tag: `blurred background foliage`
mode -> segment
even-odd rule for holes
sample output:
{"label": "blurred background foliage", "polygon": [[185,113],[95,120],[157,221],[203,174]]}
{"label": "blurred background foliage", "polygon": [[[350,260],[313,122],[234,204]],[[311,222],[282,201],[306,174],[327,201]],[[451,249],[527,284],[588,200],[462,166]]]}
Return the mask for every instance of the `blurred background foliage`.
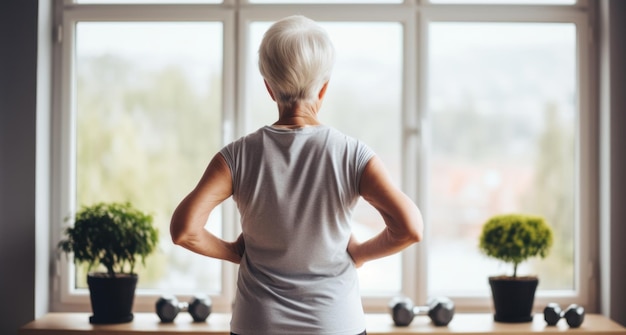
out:
{"label": "blurred background foliage", "polygon": [[[148,71],[123,58],[110,55],[79,58],[76,84],[77,96],[76,105],[77,139],[76,151],[77,167],[76,171],[77,205],[87,205],[104,201],[128,201],[141,210],[152,213],[161,234],[160,252],[148,258],[146,267],[139,267],[140,287],[147,288],[167,286],[168,273],[177,272],[183,275],[194,263],[188,260],[192,255],[182,252],[162,252],[172,248],[169,236],[169,221],[175,207],[196,184],[213,154],[221,147],[221,76],[211,76],[208,90],[199,92],[192,84],[183,69],[173,65]],[[79,287],[86,287],[83,274],[79,273],[76,278]],[[210,278],[197,278],[204,281]]]}

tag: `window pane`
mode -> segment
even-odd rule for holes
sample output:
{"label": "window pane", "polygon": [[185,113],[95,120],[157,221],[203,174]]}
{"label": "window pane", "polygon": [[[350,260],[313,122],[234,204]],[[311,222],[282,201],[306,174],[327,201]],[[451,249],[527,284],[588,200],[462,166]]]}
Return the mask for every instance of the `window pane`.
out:
{"label": "window pane", "polygon": [[576,4],[577,0],[430,0],[431,3],[440,4],[483,4],[506,5],[516,4],[519,5],[571,5]]}
{"label": "window pane", "polygon": [[[401,116],[402,66],[402,26],[397,23],[336,23],[321,23],[330,35],[336,49],[336,62],[325,100],[320,115],[321,121],[365,142],[372,147],[385,163],[395,181],[400,182],[401,164],[401,140],[400,136]],[[257,51],[263,35],[271,23],[257,22],[251,25],[249,68],[251,72],[247,90],[251,98],[246,113],[249,118],[248,132],[276,121],[278,115],[276,106],[267,93],[257,66]],[[359,269],[361,288],[365,294],[397,293],[401,287],[401,257],[397,255],[369,263]],[[364,240],[383,228],[383,222],[379,214],[364,201],[360,201],[353,215],[354,229],[357,238]],[[367,38],[354,38],[358,36],[366,36]]]}
{"label": "window pane", "polygon": [[492,215],[513,212],[537,214],[545,217],[554,230],[554,246],[545,261],[537,258],[522,264],[518,271],[523,275],[536,274],[540,276],[539,290],[574,290],[574,233],[576,229],[575,199],[577,190],[576,167],[576,75],[575,26],[571,24],[519,23],[432,23],[429,28],[429,113],[432,145],[429,162],[429,223],[428,281],[431,294],[489,294],[487,276],[513,273],[511,268],[478,252],[478,239],[482,225]]}
{"label": "window pane", "polygon": [[252,3],[263,4],[394,4],[403,3],[403,0],[248,0]]}
{"label": "window pane", "polygon": [[179,0],[181,1],[173,0],[75,0],[76,3],[85,4],[216,4],[223,2],[220,0]]}
{"label": "window pane", "polygon": [[[198,181],[213,153],[220,149],[221,141],[222,23],[161,23],[81,22],[77,24],[76,57],[76,185],[77,202],[79,206],[102,201],[129,201],[141,210],[152,213],[159,228],[161,241],[157,252],[148,258],[146,266],[139,268],[139,288],[174,290],[178,292],[214,292],[220,290],[221,267],[218,261],[201,257],[171,243],[168,226],[174,208]],[[221,235],[221,214],[219,210],[208,221],[208,230]],[[85,287],[83,269],[77,274],[78,287]]]}

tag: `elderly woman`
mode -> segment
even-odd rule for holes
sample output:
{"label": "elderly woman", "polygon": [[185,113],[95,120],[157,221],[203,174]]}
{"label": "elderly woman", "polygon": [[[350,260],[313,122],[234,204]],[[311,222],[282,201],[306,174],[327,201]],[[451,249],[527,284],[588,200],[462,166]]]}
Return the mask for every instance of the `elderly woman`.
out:
{"label": "elderly woman", "polygon": [[[326,32],[313,21],[302,16],[291,16],[276,22],[265,34],[259,50],[259,67],[269,94],[278,106],[278,120],[226,146],[213,157],[198,184],[176,209],[171,222],[171,232],[174,243],[199,254],[240,264],[236,295],[232,310],[231,330],[233,334],[338,334],[349,335],[366,334],[356,269],[365,262],[396,253],[421,240],[423,229],[421,215],[416,205],[392,183],[380,159],[363,143],[321,123],[318,116],[328,85],[334,61],[334,48]],[[224,241],[204,229],[207,218],[215,207],[232,195],[241,215],[242,234],[233,242]],[[361,243],[351,234],[351,213],[360,196],[380,212],[385,228],[372,238]]]}

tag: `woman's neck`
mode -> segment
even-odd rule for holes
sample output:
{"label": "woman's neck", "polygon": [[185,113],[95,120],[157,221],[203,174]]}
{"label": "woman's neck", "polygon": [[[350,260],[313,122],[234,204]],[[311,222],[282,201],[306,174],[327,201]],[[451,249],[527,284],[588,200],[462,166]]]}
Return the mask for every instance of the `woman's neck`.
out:
{"label": "woman's neck", "polygon": [[281,108],[279,105],[279,119],[273,125],[278,127],[287,128],[299,128],[309,126],[321,125],[317,117],[318,110],[317,106],[308,104],[295,104],[297,105],[287,108]]}

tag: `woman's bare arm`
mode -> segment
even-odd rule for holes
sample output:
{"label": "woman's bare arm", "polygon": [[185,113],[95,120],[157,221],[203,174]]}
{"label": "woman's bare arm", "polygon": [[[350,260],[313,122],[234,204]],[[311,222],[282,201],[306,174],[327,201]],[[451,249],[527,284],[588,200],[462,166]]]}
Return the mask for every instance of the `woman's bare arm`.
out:
{"label": "woman's bare arm", "polygon": [[213,157],[197,186],[183,199],[174,212],[170,225],[171,236],[174,243],[196,253],[210,257],[230,261],[234,263],[239,263],[245,247],[241,234],[235,242],[227,242],[219,238],[204,228],[208,218],[213,209],[232,195],[232,182],[230,169],[220,153]]}
{"label": "woman's bare arm", "polygon": [[382,162],[378,157],[374,156],[368,163],[362,175],[360,183],[360,195],[379,211],[384,221],[386,227],[377,235],[361,243],[352,236],[348,246],[348,251],[357,267],[361,266],[364,262],[394,254],[421,240],[423,233],[423,225],[421,213],[413,201],[393,184]]}

